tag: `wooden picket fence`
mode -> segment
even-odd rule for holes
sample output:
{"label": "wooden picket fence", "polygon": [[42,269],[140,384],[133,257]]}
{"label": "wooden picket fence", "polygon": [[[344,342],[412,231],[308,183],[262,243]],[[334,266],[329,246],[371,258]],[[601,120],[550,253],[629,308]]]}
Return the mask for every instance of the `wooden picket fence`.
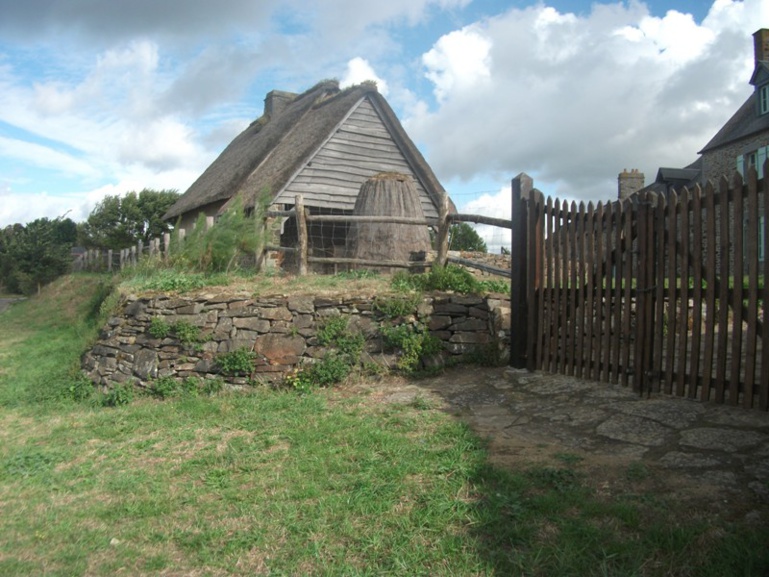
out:
{"label": "wooden picket fence", "polygon": [[759,182],[753,169],[745,182],[738,173],[732,179],[666,196],[643,192],[621,202],[577,204],[544,197],[525,174],[513,181],[513,200],[512,293],[513,317],[522,330],[513,330],[512,365],[631,386],[641,393],[651,391],[769,410],[769,347],[763,347],[764,326],[769,326],[769,258],[769,207],[766,178]]}

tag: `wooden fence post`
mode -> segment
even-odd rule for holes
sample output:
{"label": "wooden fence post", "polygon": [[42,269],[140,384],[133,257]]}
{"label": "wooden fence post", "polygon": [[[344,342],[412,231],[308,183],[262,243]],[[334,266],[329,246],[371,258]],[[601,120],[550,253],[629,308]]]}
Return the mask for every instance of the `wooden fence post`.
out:
{"label": "wooden fence post", "polygon": [[171,233],[167,232],[163,234],[163,257],[166,261],[168,259],[170,252]]}
{"label": "wooden fence post", "polygon": [[298,240],[298,249],[297,258],[298,272],[299,276],[303,276],[307,274],[308,240],[308,234],[306,217],[304,204],[302,195],[295,195],[295,205]]}
{"label": "wooden fence post", "polygon": [[450,223],[448,218],[449,212],[448,195],[444,194],[441,197],[441,203],[439,209],[439,216],[438,233],[436,241],[437,249],[436,264],[439,266],[445,266],[448,258],[448,243]]}
{"label": "wooden fence post", "polygon": [[214,217],[212,216],[207,216],[206,219],[206,230],[210,230],[213,227],[214,223]]}
{"label": "wooden fence post", "polygon": [[512,212],[511,216],[512,224],[511,253],[511,317],[518,327],[511,326],[510,365],[516,368],[526,368],[528,306],[527,299],[527,274],[528,268],[526,199],[533,186],[533,180],[526,173],[521,173],[512,180]]}
{"label": "wooden fence post", "polygon": [[113,252],[110,248],[107,252],[107,269],[111,274],[113,268],[112,263]]}

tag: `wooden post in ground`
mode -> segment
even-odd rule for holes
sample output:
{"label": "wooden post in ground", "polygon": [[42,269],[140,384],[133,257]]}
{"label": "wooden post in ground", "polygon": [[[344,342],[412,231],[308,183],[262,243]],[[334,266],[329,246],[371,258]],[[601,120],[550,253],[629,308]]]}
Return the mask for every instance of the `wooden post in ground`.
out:
{"label": "wooden post in ground", "polygon": [[303,276],[307,274],[308,242],[308,233],[305,209],[302,195],[295,195],[295,206],[297,227],[298,241],[297,263],[299,276]]}
{"label": "wooden post in ground", "polygon": [[521,173],[512,180],[512,205],[511,224],[512,228],[511,249],[511,321],[517,326],[511,326],[511,336],[510,365],[516,368],[526,368],[528,306],[527,299],[527,272],[529,268],[527,250],[527,206],[526,201],[533,186],[533,180],[526,173]]}
{"label": "wooden post in ground", "polygon": [[170,252],[171,234],[167,232],[163,235],[163,257],[166,261],[168,259]]}
{"label": "wooden post in ground", "polygon": [[111,273],[113,268],[112,264],[113,252],[110,248],[107,252],[107,271]]}
{"label": "wooden post in ground", "polygon": [[448,243],[450,223],[448,218],[449,214],[449,209],[448,196],[444,193],[441,197],[441,203],[439,209],[439,217],[438,232],[436,240],[436,246],[437,254],[435,264],[439,266],[446,266],[448,257]]}

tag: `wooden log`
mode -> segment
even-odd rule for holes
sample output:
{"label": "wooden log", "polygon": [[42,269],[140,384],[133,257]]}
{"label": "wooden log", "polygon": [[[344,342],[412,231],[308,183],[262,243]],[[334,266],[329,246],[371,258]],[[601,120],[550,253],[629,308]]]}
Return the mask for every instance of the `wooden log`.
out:
{"label": "wooden log", "polygon": [[431,264],[424,261],[397,261],[375,260],[352,258],[316,257],[312,256],[308,256],[307,260],[309,263],[328,264],[341,264],[380,267],[405,268],[423,268]]}
{"label": "wooden log", "polygon": [[349,215],[316,215],[308,214],[306,218],[307,222],[352,223],[384,223],[431,226],[440,225],[440,219],[420,217],[413,217],[391,216],[383,215],[379,216]]}
{"label": "wooden log", "polygon": [[447,261],[449,237],[450,226],[449,213],[448,196],[443,194],[441,198],[441,204],[439,208],[438,231],[436,241],[437,252],[436,263],[440,266],[444,266]]}
{"label": "wooden log", "polygon": [[479,215],[473,214],[456,213],[449,215],[450,222],[470,222],[489,225],[503,228],[512,229],[512,221],[507,219],[503,219]]}
{"label": "wooden log", "polygon": [[[459,257],[448,256],[446,260],[450,263],[460,265],[490,273],[499,276],[510,278],[512,275],[510,270],[500,268]],[[437,257],[435,263],[439,262]]]}

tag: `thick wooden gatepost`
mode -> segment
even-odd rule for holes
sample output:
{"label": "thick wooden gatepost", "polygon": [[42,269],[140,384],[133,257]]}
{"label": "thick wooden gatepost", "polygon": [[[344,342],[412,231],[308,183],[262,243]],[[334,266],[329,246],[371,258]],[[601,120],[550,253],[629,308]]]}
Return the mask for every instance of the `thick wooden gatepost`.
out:
{"label": "thick wooden gatepost", "polygon": [[530,193],[533,187],[533,179],[524,173],[520,173],[512,181],[512,206],[511,271],[511,336],[510,365],[516,368],[527,368],[527,339],[529,315],[528,290],[529,253],[527,249],[528,225],[528,214],[527,207]]}

